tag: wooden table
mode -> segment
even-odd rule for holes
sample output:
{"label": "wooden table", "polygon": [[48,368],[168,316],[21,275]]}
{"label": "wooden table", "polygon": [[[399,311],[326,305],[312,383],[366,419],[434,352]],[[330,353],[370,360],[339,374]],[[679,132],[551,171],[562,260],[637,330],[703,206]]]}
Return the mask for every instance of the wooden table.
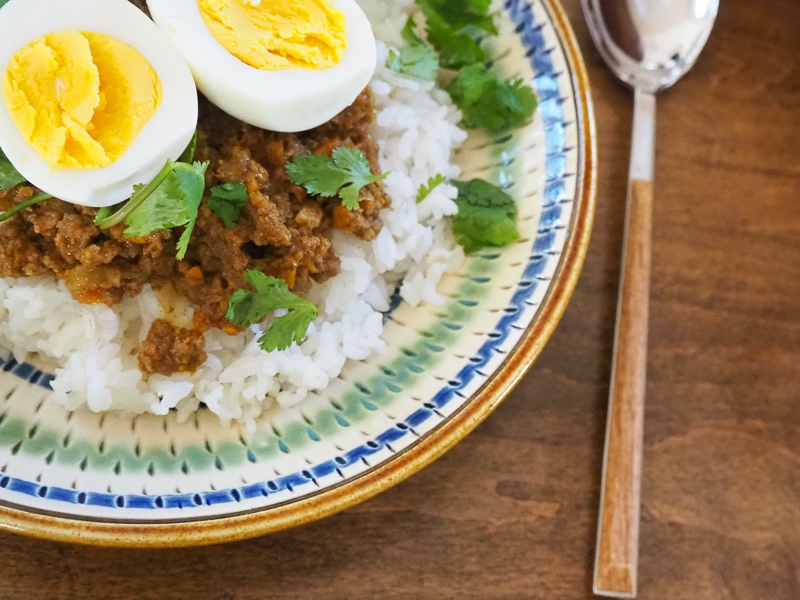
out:
{"label": "wooden table", "polygon": [[[791,600],[800,598],[800,189],[800,4],[795,0],[722,0],[717,25],[695,69],[673,89],[660,95],[641,538],[639,598],[656,600],[702,599]],[[76,547],[0,534],[0,597],[5,599],[102,598],[243,600],[268,598],[519,598],[574,599],[591,597],[591,582],[631,122],[631,94],[609,75],[593,48],[577,0],[564,0],[587,62],[594,93],[599,149],[599,196],[593,237],[579,285],[556,333],[526,378],[490,418],[444,457],[400,485],[363,504],[318,523],[255,540],[209,548],[135,551]]]}

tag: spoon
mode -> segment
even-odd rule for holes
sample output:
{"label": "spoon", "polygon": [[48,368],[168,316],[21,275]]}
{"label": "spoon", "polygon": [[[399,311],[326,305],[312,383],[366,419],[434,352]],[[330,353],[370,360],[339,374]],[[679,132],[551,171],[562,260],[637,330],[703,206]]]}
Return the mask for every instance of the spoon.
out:
{"label": "spoon", "polygon": [[656,92],[672,85],[691,68],[707,40],[716,17],[719,0],[581,0],[591,34],[601,56],[616,76],[633,88],[634,102],[633,128],[624,238],[605,443],[594,579],[594,593],[598,595],[635,598],[637,581],[639,512],[648,318],[654,162]]}

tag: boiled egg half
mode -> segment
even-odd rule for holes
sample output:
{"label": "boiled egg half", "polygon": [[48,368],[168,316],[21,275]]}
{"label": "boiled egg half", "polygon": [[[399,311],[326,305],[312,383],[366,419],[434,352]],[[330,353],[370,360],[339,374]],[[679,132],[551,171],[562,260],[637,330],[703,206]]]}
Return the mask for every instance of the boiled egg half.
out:
{"label": "boiled egg half", "polygon": [[252,125],[270,130],[287,132],[307,130],[328,121],[353,102],[368,84],[376,67],[375,39],[368,19],[354,0],[147,0],[151,15],[184,56],[194,75],[198,88],[212,102],[226,112]]}
{"label": "boiled egg half", "polygon": [[192,74],[179,52],[156,25],[127,0],[11,0],[0,9],[0,72],[3,81],[0,102],[0,146],[11,163],[31,184],[60,199],[82,205],[97,207],[113,205],[131,196],[134,184],[149,183],[169,159],[177,159],[189,144],[197,125],[197,93]]}

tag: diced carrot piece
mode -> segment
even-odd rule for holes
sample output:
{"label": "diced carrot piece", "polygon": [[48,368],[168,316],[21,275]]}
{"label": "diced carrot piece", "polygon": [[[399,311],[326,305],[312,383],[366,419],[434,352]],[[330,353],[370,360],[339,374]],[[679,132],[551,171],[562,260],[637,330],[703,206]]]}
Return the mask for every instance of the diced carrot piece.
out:
{"label": "diced carrot piece", "polygon": [[340,140],[335,138],[325,138],[314,151],[315,154],[324,155],[330,155],[334,149],[340,145]]}
{"label": "diced carrot piece", "polygon": [[333,207],[333,224],[335,228],[340,229],[347,229],[351,221],[351,218],[348,210],[343,205],[339,204]]}
{"label": "diced carrot piece", "polygon": [[283,140],[275,140],[267,144],[266,149],[267,158],[271,165],[282,165],[285,159],[284,156],[284,144]]}

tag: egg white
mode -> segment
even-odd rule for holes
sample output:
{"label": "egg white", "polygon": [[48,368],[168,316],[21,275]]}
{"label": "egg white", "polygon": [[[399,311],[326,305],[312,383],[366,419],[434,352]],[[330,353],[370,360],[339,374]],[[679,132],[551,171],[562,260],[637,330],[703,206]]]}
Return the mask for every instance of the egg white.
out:
{"label": "egg white", "polygon": [[130,197],[134,185],[151,181],[168,160],[178,158],[191,140],[197,125],[197,92],[191,73],[182,57],[154,23],[141,11],[126,0],[10,0],[0,11],[0,69],[5,69],[14,54],[26,45],[47,34],[62,30],[77,30],[104,34],[134,47],[150,64],[156,72],[162,87],[161,103],[152,117],[144,126],[124,154],[108,166],[93,169],[51,168],[22,136],[0,92],[0,146],[15,168],[34,186],[65,201],[92,207],[110,206]]}
{"label": "egg white", "polygon": [[298,68],[267,71],[251,67],[227,51],[207,28],[195,0],[147,0],[151,16],[183,54],[193,73],[198,88],[210,101],[229,114],[252,125],[273,131],[292,132],[307,130],[327,122],[352,103],[368,84],[376,68],[376,53],[375,40],[369,20],[354,0],[330,0],[332,6],[344,13],[346,25],[346,50],[341,61],[333,67],[319,70]]}

